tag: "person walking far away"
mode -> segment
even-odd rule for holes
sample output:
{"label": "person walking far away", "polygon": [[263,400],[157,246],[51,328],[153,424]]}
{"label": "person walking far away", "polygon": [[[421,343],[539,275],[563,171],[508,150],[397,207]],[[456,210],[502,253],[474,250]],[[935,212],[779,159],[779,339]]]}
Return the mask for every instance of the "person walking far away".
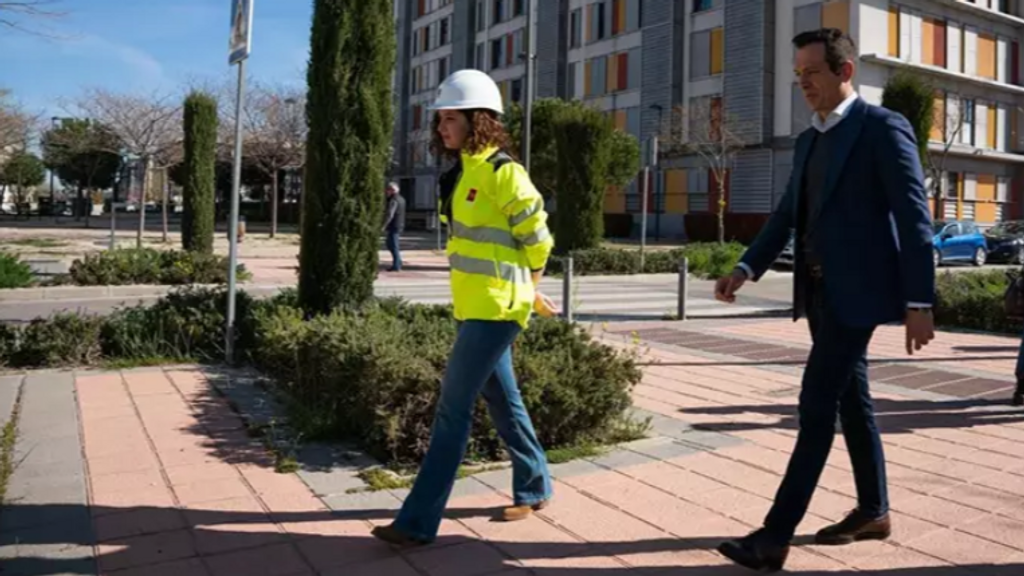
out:
{"label": "person walking far away", "polygon": [[375,537],[402,548],[434,542],[443,514],[467,446],[476,398],[482,394],[498,432],[512,459],[514,505],[501,512],[503,521],[521,520],[550,503],[552,488],[546,457],[527,413],[513,372],[511,346],[534,312],[548,317],[558,313],[553,302],[536,289],[554,245],[542,199],[523,167],[508,154],[509,140],[502,123],[503,105],[498,86],[486,73],[471,69],[456,71],[441,84],[434,106],[432,150],[456,160],[455,166],[440,177],[441,221],[449,230],[448,252],[454,315],[460,326],[442,383],[429,446],[415,483],[393,524],[373,529]]}
{"label": "person walking far away", "polygon": [[384,229],[386,236],[386,245],[392,257],[392,265],[388,272],[400,272],[403,265],[400,248],[400,238],[405,226],[406,203],[400,192],[399,184],[390,181],[386,189],[386,196],[387,200]]}
{"label": "person walking far away", "polygon": [[794,318],[808,317],[813,343],[804,372],[799,400],[799,432],[789,465],[763,527],[748,536],[723,543],[717,550],[736,563],[755,570],[781,571],[798,525],[804,517],[832,447],[837,411],[851,460],[859,505],[840,522],[820,530],[815,537],[817,544],[840,545],[865,540],[889,538],[891,532],[884,455],[868,385],[867,349],[875,328],[882,324],[904,320],[908,355],[935,338],[930,308],[935,294],[935,271],[932,259],[932,226],[914,132],[903,115],[863,102],[851,87],[857,55],[853,40],[840,30],[827,28],[795,36],[795,72],[806,100],[813,111],[812,127],[800,134],[796,142],[792,174],[781,202],[731,275],[717,281],[716,298],[734,303],[736,293],[747,280],[757,281],[782,251],[795,227]]}

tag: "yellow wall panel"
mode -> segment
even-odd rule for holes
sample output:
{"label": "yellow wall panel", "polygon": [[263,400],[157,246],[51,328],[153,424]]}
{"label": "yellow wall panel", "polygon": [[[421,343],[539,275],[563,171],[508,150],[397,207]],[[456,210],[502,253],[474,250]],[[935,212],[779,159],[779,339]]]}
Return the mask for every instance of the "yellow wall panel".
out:
{"label": "yellow wall panel", "polygon": [[977,202],[975,205],[975,214],[974,221],[979,224],[993,224],[996,222],[997,204],[989,202]]}
{"label": "yellow wall panel", "polygon": [[945,132],[947,121],[945,107],[945,94],[941,92],[936,94],[934,101],[934,119],[930,134],[930,140],[941,142],[945,142]]}
{"label": "yellow wall panel", "polygon": [[899,30],[899,10],[898,6],[890,5],[888,16],[888,53],[890,56],[899,57],[899,39],[900,35]]}
{"label": "yellow wall panel", "polygon": [[625,131],[626,129],[627,115],[625,110],[616,110],[614,113],[614,122],[615,128],[621,131]]}
{"label": "yellow wall panel", "polygon": [[620,189],[611,186],[606,189],[604,200],[604,212],[608,214],[624,214],[626,211],[626,200],[625,196]]}
{"label": "yellow wall panel", "polygon": [[683,169],[670,169],[665,174],[665,184],[664,188],[665,200],[665,209],[666,213],[679,214],[686,214],[688,205],[687,190],[687,171]]}
{"label": "yellow wall panel", "polygon": [[960,174],[957,180],[956,203],[957,201],[956,208],[957,219],[961,219],[963,214],[963,205],[964,201],[963,197],[964,191],[964,182],[965,178],[964,174]]}
{"label": "yellow wall panel", "polygon": [[987,108],[987,144],[990,149],[995,149],[997,146],[997,137],[998,131],[997,118],[997,105],[994,103]]}
{"label": "yellow wall panel", "polygon": [[710,53],[711,57],[710,68],[711,74],[721,74],[724,70],[724,29],[720,27],[712,30],[710,36]]}
{"label": "yellow wall panel", "polygon": [[822,7],[822,27],[826,27],[837,28],[845,32],[849,32],[849,18],[850,10],[848,1],[844,0],[842,1],[826,2]]}
{"label": "yellow wall panel", "polygon": [[922,60],[924,64],[935,65],[935,28],[936,24],[935,21],[929,18],[922,19]]}
{"label": "yellow wall panel", "polygon": [[618,69],[618,58],[614,55],[606,57],[606,84],[605,89],[606,93],[615,92],[617,87]]}

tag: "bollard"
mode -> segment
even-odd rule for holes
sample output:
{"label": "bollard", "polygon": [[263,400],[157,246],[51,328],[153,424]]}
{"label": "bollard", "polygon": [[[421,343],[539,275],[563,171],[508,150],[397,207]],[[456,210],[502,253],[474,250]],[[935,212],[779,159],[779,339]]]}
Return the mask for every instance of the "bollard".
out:
{"label": "bollard", "polygon": [[573,260],[571,256],[564,257],[563,274],[563,296],[562,300],[563,312],[563,316],[567,322],[573,323],[572,298],[572,287],[573,265]]}
{"label": "bollard", "polygon": [[109,246],[109,250],[114,250],[116,247],[116,203],[111,199],[110,208],[110,229]]}
{"label": "bollard", "polygon": [[677,319],[684,322],[687,318],[688,282],[688,258],[685,257],[680,260],[679,265],[678,293],[677,314]]}

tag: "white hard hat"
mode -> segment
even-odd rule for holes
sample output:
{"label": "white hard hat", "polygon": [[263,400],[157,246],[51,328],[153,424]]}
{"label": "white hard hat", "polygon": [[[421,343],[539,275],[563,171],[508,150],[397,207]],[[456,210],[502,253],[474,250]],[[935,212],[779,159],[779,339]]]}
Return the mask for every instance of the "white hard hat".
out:
{"label": "white hard hat", "polygon": [[453,110],[484,109],[491,110],[499,114],[504,114],[502,97],[499,88],[492,78],[484,72],[473,69],[463,69],[453,73],[440,84],[437,97],[434,103],[430,108],[434,110]]}

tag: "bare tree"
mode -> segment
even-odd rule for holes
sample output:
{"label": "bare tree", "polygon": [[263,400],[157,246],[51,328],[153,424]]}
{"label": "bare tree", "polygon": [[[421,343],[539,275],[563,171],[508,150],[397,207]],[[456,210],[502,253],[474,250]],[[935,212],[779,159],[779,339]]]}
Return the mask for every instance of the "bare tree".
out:
{"label": "bare tree", "polygon": [[0,154],[16,147],[20,149],[26,147],[36,122],[35,118],[10,98],[10,93],[6,90],[0,88]]}
{"label": "bare tree", "polygon": [[721,105],[710,99],[706,99],[702,102],[697,102],[688,107],[675,107],[668,124],[663,130],[663,153],[669,156],[694,155],[699,156],[714,177],[717,188],[714,192],[717,197],[715,209],[717,220],[717,234],[719,243],[725,243],[725,216],[728,206],[726,191],[728,172],[732,167],[737,153],[745,147],[745,142],[741,135],[745,131],[736,119],[729,116],[724,112]]}
{"label": "bare tree", "polygon": [[145,224],[147,182],[155,166],[166,167],[175,147],[180,147],[182,137],[180,111],[180,99],[176,94],[158,93],[147,95],[124,95],[112,93],[101,89],[93,89],[86,92],[75,104],[82,117],[89,118],[103,125],[119,138],[122,148],[116,152],[129,155],[143,163],[143,174],[139,199],[139,226],[137,234],[137,246],[141,248]]}
{"label": "bare tree", "polygon": [[252,88],[243,108],[243,125],[247,134],[245,142],[246,155],[271,179],[271,238],[276,237],[278,220],[279,173],[283,170],[299,166],[303,163],[306,132],[305,123],[305,91],[292,88],[256,85]]}
{"label": "bare tree", "polygon": [[944,202],[943,193],[947,159],[953,146],[961,141],[965,124],[964,101],[958,96],[952,99],[948,99],[945,106],[936,106],[934,110],[933,136],[937,130],[941,130],[941,139],[932,139],[941,146],[941,150],[930,150],[924,168],[929,180],[932,195],[934,199],[934,219],[941,219],[943,214],[942,202]]}
{"label": "bare tree", "polygon": [[44,36],[55,36],[51,32],[46,32],[35,26],[29,24],[29,22],[37,22],[41,20],[52,20],[59,19],[67,14],[59,9],[63,0],[11,0],[9,1],[0,1],[0,27],[8,28],[26,33]]}

